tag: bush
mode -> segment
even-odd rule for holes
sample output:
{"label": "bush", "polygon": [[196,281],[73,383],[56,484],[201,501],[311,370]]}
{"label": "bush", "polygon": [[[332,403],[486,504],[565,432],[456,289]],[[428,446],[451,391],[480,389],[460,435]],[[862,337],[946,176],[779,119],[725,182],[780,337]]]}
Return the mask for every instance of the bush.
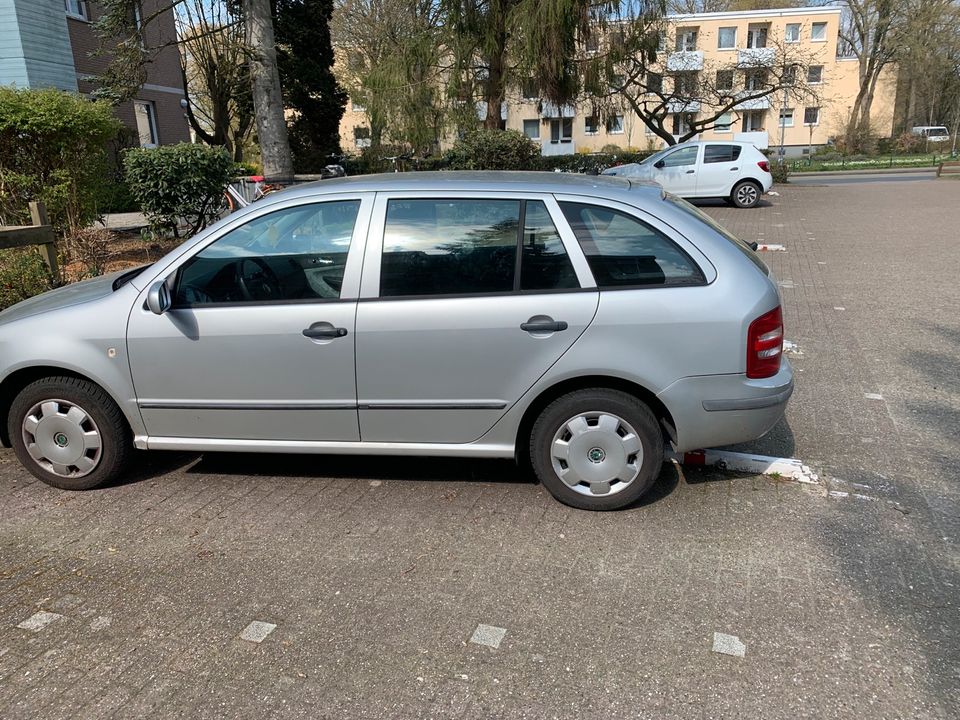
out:
{"label": "bush", "polygon": [[457,142],[448,154],[449,168],[459,170],[522,170],[531,168],[536,159],[540,157],[540,147],[522,133],[514,130],[491,130],[485,129],[470,132]]}
{"label": "bush", "polygon": [[127,151],[124,158],[126,177],[133,195],[148,219],[152,230],[158,234],[171,233],[179,238],[178,224],[181,219],[189,226],[188,236],[198,232],[219,216],[225,188],[238,171],[234,163],[224,149],[186,143],[152,149],[135,149]]}
{"label": "bush", "polygon": [[779,162],[777,158],[771,158],[770,165],[771,174],[774,182],[780,184],[789,182],[789,164],[784,157],[783,162]]}
{"label": "bush", "polygon": [[0,215],[7,224],[30,224],[28,202],[36,200],[44,202],[52,223],[59,231],[86,226],[97,217],[99,193],[106,167],[106,144],[120,132],[120,124],[109,105],[103,102],[92,102],[77,94],[51,89],[37,90],[0,87]]}
{"label": "bush", "polygon": [[574,155],[545,156],[537,157],[528,169],[593,174],[598,174],[608,168],[619,165],[640,162],[652,153],[646,152],[627,152],[619,150],[615,153],[595,153],[587,155],[578,154]]}
{"label": "bush", "polygon": [[0,310],[4,309],[38,294],[48,291],[54,287],[54,281],[44,260],[37,248],[26,248],[0,251]]}

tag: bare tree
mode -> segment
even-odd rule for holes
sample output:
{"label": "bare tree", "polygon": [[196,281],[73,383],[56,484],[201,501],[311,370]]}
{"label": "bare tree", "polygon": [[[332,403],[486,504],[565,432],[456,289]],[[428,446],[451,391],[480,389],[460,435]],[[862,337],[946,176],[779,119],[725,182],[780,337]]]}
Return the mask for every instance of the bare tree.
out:
{"label": "bare tree", "polygon": [[906,3],[902,0],[845,0],[845,10],[840,32],[841,52],[857,57],[859,65],[859,89],[853,104],[846,132],[846,144],[849,149],[857,149],[870,131],[872,102],[881,73],[897,56],[899,30],[906,24]]}
{"label": "bare tree", "polygon": [[207,144],[222,146],[239,162],[243,160],[245,144],[250,140],[253,122],[253,110],[244,31],[239,18],[224,2],[211,2],[207,0],[184,0],[177,17],[182,72],[188,97],[187,117],[196,135]]}

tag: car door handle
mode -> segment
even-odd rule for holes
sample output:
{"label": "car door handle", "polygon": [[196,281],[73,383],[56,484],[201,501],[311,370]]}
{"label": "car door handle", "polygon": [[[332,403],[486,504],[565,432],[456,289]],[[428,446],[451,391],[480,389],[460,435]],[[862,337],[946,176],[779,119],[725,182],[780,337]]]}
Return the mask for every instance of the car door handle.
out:
{"label": "car door handle", "polygon": [[569,327],[566,321],[554,321],[548,318],[544,319],[536,319],[532,318],[520,325],[521,330],[531,333],[549,333],[563,331]]}
{"label": "car door handle", "polygon": [[740,170],[739,169],[739,167],[734,167],[730,168],[730,170],[731,172]]}
{"label": "car door handle", "polygon": [[695,172],[695,170],[690,170],[686,171],[686,174],[694,174]]}
{"label": "car door handle", "polygon": [[348,332],[346,328],[336,327],[327,322],[317,322],[302,331],[303,336],[312,339],[333,339],[346,336]]}

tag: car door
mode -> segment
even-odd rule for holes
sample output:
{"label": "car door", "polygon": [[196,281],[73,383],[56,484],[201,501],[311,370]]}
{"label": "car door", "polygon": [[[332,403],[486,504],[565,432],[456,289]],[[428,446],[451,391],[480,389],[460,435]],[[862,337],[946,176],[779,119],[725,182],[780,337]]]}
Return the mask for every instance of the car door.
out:
{"label": "car door", "polygon": [[298,201],[245,216],[221,235],[162,271],[172,298],[172,308],[159,316],[146,309],[142,299],[133,307],[128,326],[128,351],[137,400],[149,436],[260,440],[317,441],[359,441],[354,360],[354,324],[363,246],[373,196],[358,195]]}
{"label": "car door", "polygon": [[729,195],[733,186],[741,175],[741,164],[740,160],[741,146],[727,143],[710,143],[704,145],[703,156],[697,182],[697,195],[701,197],[723,197]]}
{"label": "car door", "polygon": [[698,161],[700,150],[700,145],[687,145],[679,148],[661,158],[653,167],[653,177],[665,190],[684,197],[693,197],[697,195],[697,181]]}
{"label": "car door", "polygon": [[467,443],[479,438],[572,346],[594,318],[599,298],[581,252],[565,225],[558,207],[551,196],[482,193],[451,195],[378,194],[365,260],[357,321],[357,388],[362,441],[417,443]]}

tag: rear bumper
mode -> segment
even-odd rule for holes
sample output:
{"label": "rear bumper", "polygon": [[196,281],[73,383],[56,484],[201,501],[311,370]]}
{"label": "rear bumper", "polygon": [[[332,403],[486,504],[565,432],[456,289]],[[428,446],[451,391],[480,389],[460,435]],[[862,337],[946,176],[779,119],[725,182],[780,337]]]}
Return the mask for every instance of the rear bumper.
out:
{"label": "rear bumper", "polygon": [[784,357],[779,372],[773,377],[762,379],[749,379],[743,374],[700,376],[684,378],[675,382],[657,396],[671,412],[676,426],[677,436],[675,448],[678,452],[738,443],[755,439],[763,435],[781,420],[794,387],[793,371],[789,363]]}

